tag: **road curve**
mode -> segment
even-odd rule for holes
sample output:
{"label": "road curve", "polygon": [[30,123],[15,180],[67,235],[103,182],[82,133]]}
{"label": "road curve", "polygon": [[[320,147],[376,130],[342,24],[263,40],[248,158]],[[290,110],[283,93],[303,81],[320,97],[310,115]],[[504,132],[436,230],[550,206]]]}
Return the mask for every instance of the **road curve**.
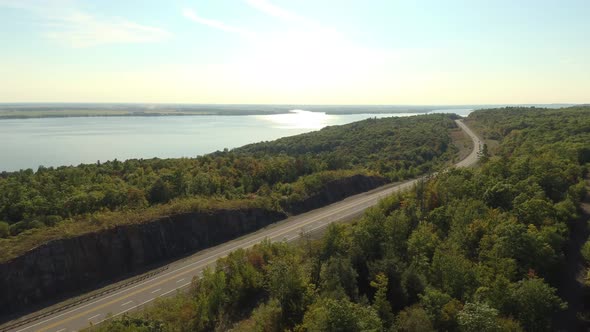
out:
{"label": "road curve", "polygon": [[470,154],[466,158],[459,162],[454,165],[457,167],[470,167],[476,164],[478,160],[478,155],[483,147],[482,143],[478,136],[461,120],[455,120],[456,124],[473,140],[474,148]]}
{"label": "road curve", "polygon": [[[265,239],[272,241],[289,241],[299,237],[302,232],[311,232],[326,227],[329,223],[348,220],[353,217],[360,215],[365,209],[376,204],[379,200],[395,192],[403,191],[411,187],[422,178],[395,184],[390,184],[368,192],[349,197],[334,204],[286,219],[253,233],[197,253],[190,257],[171,263],[165,273],[158,274],[141,282],[132,284],[115,292],[105,295],[27,324],[5,330],[0,327],[0,331],[12,331],[16,332],[33,331],[45,331],[56,332],[77,331],[93,324],[98,324],[111,317],[115,317],[132,310],[145,306],[158,297],[172,294],[189,286],[193,277],[200,275],[205,268],[214,264],[216,260],[239,248],[249,248]],[[455,167],[469,167],[476,164],[482,144],[478,137],[460,120],[456,120],[457,125],[473,140],[474,148],[468,157],[457,163]]]}

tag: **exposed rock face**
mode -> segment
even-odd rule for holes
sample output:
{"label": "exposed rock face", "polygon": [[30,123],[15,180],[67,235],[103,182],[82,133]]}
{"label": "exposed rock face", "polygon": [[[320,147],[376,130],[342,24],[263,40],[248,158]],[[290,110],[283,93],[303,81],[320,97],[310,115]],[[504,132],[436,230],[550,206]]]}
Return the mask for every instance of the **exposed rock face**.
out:
{"label": "exposed rock face", "polygon": [[[259,209],[246,209],[242,210],[220,210],[207,213],[191,213],[179,214],[154,220],[143,224],[124,225],[111,229],[70,238],[52,241],[32,250],[21,256],[0,265],[0,316],[24,308],[28,305],[57,298],[61,295],[98,286],[100,283],[139,271],[147,266],[204,249],[257,230],[286,217],[284,213]],[[311,210],[340,200],[346,197],[378,187],[386,182],[383,178],[362,176],[355,176],[331,182],[319,193],[303,201],[294,203],[283,208],[296,214]]]}
{"label": "exposed rock face", "polygon": [[192,213],[180,214],[154,220],[144,224],[125,225],[112,229],[49,242],[13,260],[0,265],[0,313],[8,313],[26,305],[55,298],[61,295],[97,285],[101,282],[119,277],[125,274],[140,270],[148,265],[156,263],[209,247],[254,231],[286,217],[283,213],[258,209],[246,210],[222,210],[209,213]]}
{"label": "exposed rock face", "polygon": [[334,181],[327,183],[323,190],[301,201],[285,204],[284,209],[294,214],[298,214],[322,207],[341,200],[347,197],[360,193],[365,192],[383,185],[387,183],[387,180],[381,177],[372,176],[354,175],[354,176]]}

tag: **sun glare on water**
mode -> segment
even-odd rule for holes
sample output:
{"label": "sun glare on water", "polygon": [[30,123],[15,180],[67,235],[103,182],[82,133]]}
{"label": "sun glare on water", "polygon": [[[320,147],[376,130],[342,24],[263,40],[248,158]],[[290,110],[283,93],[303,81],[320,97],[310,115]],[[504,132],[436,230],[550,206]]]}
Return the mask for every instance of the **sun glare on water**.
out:
{"label": "sun glare on water", "polygon": [[273,123],[275,127],[285,129],[320,129],[328,125],[328,123],[335,117],[332,115],[328,115],[324,112],[313,112],[302,110],[291,110],[290,112],[285,114],[265,115],[259,117],[262,119]]}

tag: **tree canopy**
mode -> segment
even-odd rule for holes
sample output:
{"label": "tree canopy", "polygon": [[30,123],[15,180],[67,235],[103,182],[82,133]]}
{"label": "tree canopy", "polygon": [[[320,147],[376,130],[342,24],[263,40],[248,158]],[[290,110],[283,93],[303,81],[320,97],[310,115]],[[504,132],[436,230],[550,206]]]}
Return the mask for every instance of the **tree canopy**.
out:
{"label": "tree canopy", "polygon": [[[266,242],[246,251],[239,251],[220,261],[215,270],[194,281],[193,291],[164,300],[145,311],[101,327],[105,332],[137,322],[132,331],[140,331],[146,326],[177,330],[299,331],[551,331],[551,316],[568,305],[555,293],[564,260],[564,245],[568,238],[568,225],[578,217],[577,208],[585,192],[583,179],[588,170],[586,155],[590,136],[590,107],[555,110],[513,108],[476,111],[468,119],[485,137],[499,142],[477,169],[452,169],[418,185],[413,190],[387,197],[352,224],[330,225],[320,241],[303,240],[298,246]],[[251,301],[244,305],[236,295],[248,292]],[[585,245],[582,252],[589,261],[589,245]],[[244,282],[229,282],[238,278]],[[169,310],[182,305],[180,310]],[[241,269],[228,268],[239,265]]]}

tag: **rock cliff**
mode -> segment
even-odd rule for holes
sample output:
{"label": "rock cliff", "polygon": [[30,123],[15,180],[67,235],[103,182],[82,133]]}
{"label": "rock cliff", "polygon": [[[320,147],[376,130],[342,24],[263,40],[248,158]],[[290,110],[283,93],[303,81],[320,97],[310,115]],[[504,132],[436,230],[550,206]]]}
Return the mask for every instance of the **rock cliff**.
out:
{"label": "rock cliff", "polygon": [[301,201],[291,202],[283,204],[283,209],[294,214],[299,214],[337,202],[347,197],[360,193],[365,192],[383,185],[387,183],[385,178],[373,176],[355,175],[350,177],[341,179],[327,183],[322,190]]}
{"label": "rock cliff", "polygon": [[[0,264],[0,317],[37,303],[54,301],[67,294],[72,294],[98,286],[104,282],[142,271],[145,267],[163,263],[168,260],[192,253],[257,230],[286,217],[285,213],[260,209],[246,209],[242,210],[220,210],[207,213],[189,213],[173,215],[141,224],[125,225],[94,233],[48,242],[10,261]],[[323,190],[304,200],[284,206],[285,210],[297,214],[336,202],[346,197],[378,187],[386,182],[383,178],[362,176],[358,175],[328,183]]]}

